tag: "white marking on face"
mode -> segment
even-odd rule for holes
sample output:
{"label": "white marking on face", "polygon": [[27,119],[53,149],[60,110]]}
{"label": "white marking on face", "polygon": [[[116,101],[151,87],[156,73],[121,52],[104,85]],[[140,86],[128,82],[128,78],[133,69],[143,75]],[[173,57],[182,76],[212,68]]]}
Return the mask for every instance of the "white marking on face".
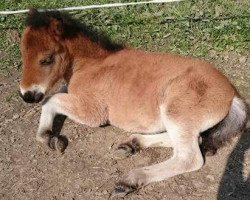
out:
{"label": "white marking on face", "polygon": [[46,88],[46,87],[39,85],[34,84],[34,85],[31,86],[27,88],[22,88],[20,85],[20,90],[22,95],[23,95],[27,92],[30,91],[34,91],[39,92],[45,94]]}

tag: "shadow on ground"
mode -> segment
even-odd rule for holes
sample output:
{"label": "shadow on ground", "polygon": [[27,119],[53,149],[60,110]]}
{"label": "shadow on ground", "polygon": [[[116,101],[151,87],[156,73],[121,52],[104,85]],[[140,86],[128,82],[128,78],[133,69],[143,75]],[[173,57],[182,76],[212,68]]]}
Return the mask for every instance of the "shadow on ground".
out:
{"label": "shadow on ground", "polygon": [[217,199],[220,200],[245,200],[250,199],[250,175],[248,172],[247,178],[244,178],[244,172],[243,174],[244,166],[244,160],[245,154],[250,147],[250,128],[248,128],[242,135],[240,139],[228,158],[227,164],[222,178],[220,184]]}

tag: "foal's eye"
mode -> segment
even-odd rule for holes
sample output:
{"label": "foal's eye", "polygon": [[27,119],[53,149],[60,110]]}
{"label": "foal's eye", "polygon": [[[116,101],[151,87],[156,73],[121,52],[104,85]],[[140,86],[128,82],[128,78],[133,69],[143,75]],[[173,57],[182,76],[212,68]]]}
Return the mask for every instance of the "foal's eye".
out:
{"label": "foal's eye", "polygon": [[40,64],[43,65],[49,65],[53,63],[54,61],[54,55],[52,54],[50,55],[45,58],[41,60],[40,59]]}

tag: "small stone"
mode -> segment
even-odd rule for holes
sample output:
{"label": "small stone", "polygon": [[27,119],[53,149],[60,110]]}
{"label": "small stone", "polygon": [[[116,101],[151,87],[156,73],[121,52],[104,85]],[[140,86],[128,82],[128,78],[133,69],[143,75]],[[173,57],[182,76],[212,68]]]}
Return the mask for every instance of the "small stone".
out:
{"label": "small stone", "polygon": [[211,175],[207,175],[207,179],[212,182],[216,179]]}
{"label": "small stone", "polygon": [[229,55],[224,55],[224,57],[223,57],[226,62],[229,58]]}
{"label": "small stone", "polygon": [[239,62],[241,63],[245,63],[247,59],[247,57],[245,56],[243,56],[239,58]]}
{"label": "small stone", "polygon": [[13,143],[17,140],[13,137],[10,138],[11,143]]}
{"label": "small stone", "polygon": [[217,52],[214,50],[210,50],[209,53],[210,57],[213,58],[217,58],[218,56],[217,57]]}
{"label": "small stone", "polygon": [[12,118],[14,120],[19,118],[20,117],[19,114],[14,114]]}
{"label": "small stone", "polygon": [[109,193],[107,192],[109,191],[105,190],[101,193],[105,195]]}

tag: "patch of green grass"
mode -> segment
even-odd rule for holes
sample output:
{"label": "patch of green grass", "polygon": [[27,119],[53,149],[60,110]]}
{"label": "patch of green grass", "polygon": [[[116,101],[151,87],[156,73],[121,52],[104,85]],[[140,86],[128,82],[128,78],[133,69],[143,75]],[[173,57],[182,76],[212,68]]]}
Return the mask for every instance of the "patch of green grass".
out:
{"label": "patch of green grass", "polygon": [[[75,17],[105,32],[114,40],[121,41],[131,46],[148,50],[157,51],[170,51],[186,55],[206,57],[211,50],[220,53],[226,51],[235,51],[240,52],[249,51],[250,43],[250,5],[249,1],[239,0],[201,0],[191,1],[188,0],[175,3],[142,5],[116,8],[111,8],[77,11],[70,12]],[[18,48],[19,42],[17,38],[13,37],[13,31],[22,32],[24,24],[25,13],[17,15],[0,16],[0,73],[6,73],[10,70],[20,66],[20,54]],[[52,1],[48,0],[41,1],[33,0],[5,0],[0,6],[0,10],[10,10],[25,9],[30,7],[43,8],[55,8],[82,5],[109,3],[118,1],[100,0],[64,0],[66,1],[56,0]],[[129,1],[119,1],[123,3]]]}

